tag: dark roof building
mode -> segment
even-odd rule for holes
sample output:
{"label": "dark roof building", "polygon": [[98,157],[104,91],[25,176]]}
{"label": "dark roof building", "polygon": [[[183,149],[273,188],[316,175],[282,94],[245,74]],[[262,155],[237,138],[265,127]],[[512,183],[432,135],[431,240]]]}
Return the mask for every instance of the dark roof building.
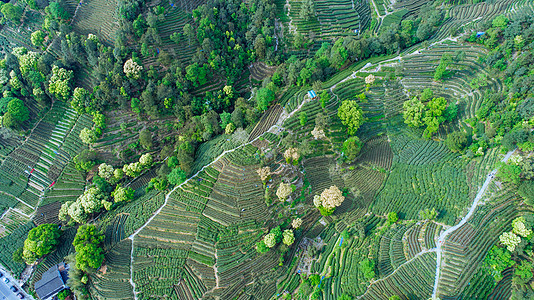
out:
{"label": "dark roof building", "polygon": [[53,266],[42,274],[42,279],[35,283],[35,290],[39,298],[43,300],[47,300],[51,299],[57,295],[61,291],[69,287],[66,284],[68,277],[68,265],[62,262],[62,263]]}

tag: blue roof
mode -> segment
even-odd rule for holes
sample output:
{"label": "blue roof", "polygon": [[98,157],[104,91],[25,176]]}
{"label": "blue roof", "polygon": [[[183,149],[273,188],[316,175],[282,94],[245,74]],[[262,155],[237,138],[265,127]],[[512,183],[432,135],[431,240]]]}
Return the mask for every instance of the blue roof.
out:
{"label": "blue roof", "polygon": [[310,98],[314,98],[317,97],[317,93],[316,95],[315,91],[311,90],[308,92],[308,96],[309,94]]}

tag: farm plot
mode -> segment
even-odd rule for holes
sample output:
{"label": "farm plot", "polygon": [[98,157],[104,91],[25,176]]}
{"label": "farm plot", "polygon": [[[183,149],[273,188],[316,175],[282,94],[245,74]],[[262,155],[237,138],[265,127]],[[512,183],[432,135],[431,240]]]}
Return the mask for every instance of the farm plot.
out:
{"label": "farm plot", "polygon": [[24,263],[20,264],[16,263],[12,260],[13,254],[18,248],[22,247],[25,240],[29,231],[36,226],[31,221],[18,227],[8,236],[0,238],[0,262],[5,268],[9,270],[17,277],[21,274],[26,266]]}
{"label": "farm plot", "polygon": [[280,116],[283,110],[282,106],[276,104],[269,108],[263,115],[258,123],[251,132],[249,137],[249,141],[254,139],[263,134],[278,122]]}
{"label": "farm plot", "polygon": [[420,255],[404,264],[400,267],[391,275],[373,283],[371,285],[362,299],[386,299],[394,295],[398,295],[403,298],[412,299],[427,299],[431,296],[433,287],[436,260],[436,256],[435,252],[429,252]]}
{"label": "farm plot", "polygon": [[19,198],[26,203],[33,207],[37,206],[41,194],[60,176],[61,172],[74,155],[78,154],[82,146],[78,136],[84,125],[90,126],[90,121],[87,116],[79,116],[65,104],[57,101],[45,116],[32,131],[26,142],[10,153],[0,166],[0,190]]}
{"label": "farm plot", "polygon": [[[81,172],[75,169],[73,162],[70,162],[63,170],[61,175],[52,189],[46,192],[41,205],[43,206],[55,203],[63,203],[67,201],[75,201],[83,192],[85,184],[85,179]],[[39,214],[36,214],[36,217],[39,217]]]}
{"label": "farm plot", "polygon": [[469,202],[469,193],[464,162],[448,151],[443,144],[431,141],[411,140],[396,140],[394,135],[394,163],[385,185],[371,206],[371,211],[381,215],[394,211],[398,213],[403,219],[417,219],[419,211],[426,208],[434,208],[439,212],[438,219],[442,222],[452,225]]}
{"label": "farm plot", "polygon": [[130,256],[132,244],[130,240],[123,240],[105,253],[105,263],[100,269],[100,270],[91,276],[91,295],[97,299],[133,299],[133,294],[132,287],[129,281],[130,275]]}
{"label": "farm plot", "polygon": [[100,41],[108,45],[114,45],[115,35],[118,28],[117,2],[112,0],[84,0],[81,4],[77,11],[72,24],[74,30],[80,34],[88,35],[89,34],[93,34],[99,37]]}
{"label": "farm plot", "polygon": [[440,297],[449,296],[453,297],[459,295],[464,288],[472,281],[479,279],[473,277],[490,249],[498,240],[499,235],[507,229],[510,223],[521,212],[527,209],[517,205],[519,201],[516,195],[505,190],[496,194],[489,200],[491,203],[479,207],[475,212],[472,219],[458,230],[453,233],[444,243],[443,248],[444,252],[437,295]]}

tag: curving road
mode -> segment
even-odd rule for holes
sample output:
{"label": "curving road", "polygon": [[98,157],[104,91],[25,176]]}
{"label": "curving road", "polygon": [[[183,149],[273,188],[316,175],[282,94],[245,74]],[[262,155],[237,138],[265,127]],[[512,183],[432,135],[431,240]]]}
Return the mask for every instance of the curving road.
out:
{"label": "curving road", "polygon": [[[483,185],[479,190],[476,196],[468,213],[462,219],[458,224],[448,229],[440,234],[437,245],[436,252],[437,254],[436,271],[434,287],[433,288],[432,299],[437,299],[436,295],[439,282],[440,273],[441,267],[441,260],[443,255],[442,248],[446,237],[458,229],[463,225],[470,219],[483,196],[486,190],[493,179],[497,172],[497,169],[493,169],[488,175]],[[513,151],[509,151],[501,161],[506,162],[511,156],[515,150],[511,150]]]}

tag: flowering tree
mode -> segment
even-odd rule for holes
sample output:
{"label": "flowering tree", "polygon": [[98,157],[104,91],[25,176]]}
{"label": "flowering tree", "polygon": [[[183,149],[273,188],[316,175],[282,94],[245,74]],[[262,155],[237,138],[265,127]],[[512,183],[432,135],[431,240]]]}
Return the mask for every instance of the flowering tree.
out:
{"label": "flowering tree", "polygon": [[326,189],[322,192],[320,197],[321,199],[322,206],[328,209],[334,208],[340,206],[344,200],[345,198],[342,194],[342,193],[337,186],[334,185],[327,189]]}
{"label": "flowering tree", "polygon": [[113,166],[109,165],[105,163],[103,163],[99,166],[98,171],[98,175],[103,178],[107,180],[111,178],[113,176],[114,170]]}
{"label": "flowering tree", "polygon": [[271,173],[270,168],[271,167],[267,167],[269,166],[257,169],[257,173],[264,184],[269,178]]}
{"label": "flowering tree", "polygon": [[265,245],[269,248],[271,248],[275,246],[276,244],[275,234],[274,233],[270,233],[265,236],[263,242],[264,240]]}
{"label": "flowering tree", "polygon": [[288,148],[284,153],[283,155],[286,160],[287,163],[289,163],[293,162],[294,165],[298,160],[300,157],[299,153],[297,148]]}
{"label": "flowering tree", "polygon": [[321,129],[317,126],[315,126],[311,133],[313,135],[315,139],[324,139],[326,137],[323,129]]}
{"label": "flowering tree", "polygon": [[281,182],[277,190],[276,194],[278,197],[280,201],[285,201],[290,194],[292,193],[292,189],[290,184],[287,184],[283,182]]}
{"label": "flowering tree", "polygon": [[134,177],[138,176],[139,174],[142,170],[142,168],[139,162],[135,162],[123,166],[123,171],[127,176]]}
{"label": "flowering tree", "polygon": [[372,74],[368,75],[365,79],[365,81],[366,85],[370,86],[371,85],[375,82],[375,76]]}
{"label": "flowering tree", "polygon": [[67,70],[54,65],[52,69],[52,75],[49,81],[49,90],[54,96],[60,100],[64,101],[68,100],[71,95],[71,84],[74,76],[72,70],[67,71]]}
{"label": "flowering tree", "polygon": [[295,238],[294,235],[293,230],[289,229],[287,229],[283,231],[283,243],[288,246],[289,246],[294,243]]}
{"label": "flowering tree", "polygon": [[512,232],[504,232],[499,238],[502,244],[506,246],[509,251],[512,252],[514,251],[516,246],[521,242],[521,238]]}
{"label": "flowering tree", "polygon": [[526,237],[532,234],[532,230],[525,227],[525,221],[524,217],[518,217],[512,221],[513,233],[514,233],[522,237]]}
{"label": "flowering tree", "polygon": [[292,227],[296,229],[300,228],[302,226],[303,220],[301,218],[297,218],[292,221]]}
{"label": "flowering tree", "polygon": [[142,71],[143,67],[131,59],[130,59],[126,61],[124,65],[123,70],[127,77],[129,77],[135,79],[139,79]]}
{"label": "flowering tree", "polygon": [[97,141],[97,137],[96,133],[92,130],[88,128],[83,128],[80,132],[79,136],[82,142],[86,144],[91,144]]}
{"label": "flowering tree", "polygon": [[144,154],[140,157],[139,162],[140,163],[142,167],[146,167],[151,165],[153,161],[153,158],[151,154],[149,153],[145,153],[147,154]]}
{"label": "flowering tree", "polygon": [[119,185],[117,185],[115,189],[112,193],[112,195],[114,198],[115,203],[118,203],[132,200],[134,196],[134,191],[131,187],[125,188]]}

